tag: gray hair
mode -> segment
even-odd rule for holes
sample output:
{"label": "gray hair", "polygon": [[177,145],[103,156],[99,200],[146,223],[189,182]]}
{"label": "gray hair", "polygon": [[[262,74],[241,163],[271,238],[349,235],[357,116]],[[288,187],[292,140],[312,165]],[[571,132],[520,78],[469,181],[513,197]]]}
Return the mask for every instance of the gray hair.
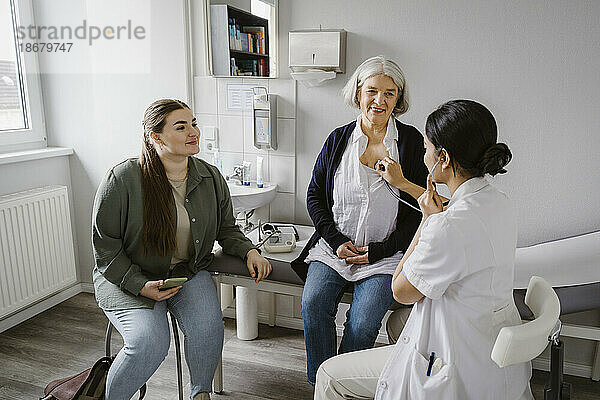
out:
{"label": "gray hair", "polygon": [[355,108],[361,108],[358,99],[358,93],[365,81],[372,76],[377,75],[384,75],[390,77],[399,89],[399,94],[397,102],[392,113],[396,117],[397,117],[407,112],[409,107],[409,101],[408,90],[404,74],[400,67],[395,62],[380,55],[368,59],[358,66],[342,90],[344,101],[348,106]]}

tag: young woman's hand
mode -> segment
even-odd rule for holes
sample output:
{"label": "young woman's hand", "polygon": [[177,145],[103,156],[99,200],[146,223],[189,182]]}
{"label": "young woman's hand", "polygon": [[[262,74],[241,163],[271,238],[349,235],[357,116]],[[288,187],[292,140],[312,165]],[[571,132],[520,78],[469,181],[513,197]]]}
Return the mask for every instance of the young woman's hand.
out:
{"label": "young woman's hand", "polygon": [[364,246],[366,247],[356,247],[356,248],[360,255],[349,257],[346,258],[346,263],[351,264],[367,264],[369,263],[368,254],[368,246]]}
{"label": "young woman's hand", "polygon": [[140,295],[152,299],[156,301],[162,301],[172,297],[180,290],[182,286],[179,286],[161,291],[157,288],[165,283],[162,279],[158,281],[148,281],[140,291]]}
{"label": "young woman's hand", "polygon": [[247,267],[249,271],[251,276],[255,281],[257,283],[264,279],[269,275],[272,270],[271,264],[263,257],[260,254],[256,249],[253,249],[248,252],[246,256],[247,262]]}
{"label": "young woman's hand", "polygon": [[380,161],[380,164],[384,166],[385,170],[376,169],[376,172],[385,180],[391,185],[399,189],[401,189],[408,181],[403,174],[402,168],[400,164],[396,162],[388,156]]}
{"label": "young woman's hand", "polygon": [[424,219],[433,214],[438,213],[443,211],[443,200],[437,192],[433,183],[431,179],[431,175],[428,175],[427,180],[427,190],[418,198],[418,202],[421,210],[423,214]]}

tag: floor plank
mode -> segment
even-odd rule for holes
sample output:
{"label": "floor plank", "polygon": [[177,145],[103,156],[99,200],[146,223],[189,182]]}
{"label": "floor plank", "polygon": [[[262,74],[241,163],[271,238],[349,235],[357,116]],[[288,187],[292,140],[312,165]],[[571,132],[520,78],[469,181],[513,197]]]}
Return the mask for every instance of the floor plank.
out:
{"label": "floor plank", "polygon": [[[104,355],[104,337],[107,321],[105,316],[97,306],[93,294],[80,294],[7,331],[0,334],[0,400],[27,400],[39,398],[48,381],[75,374],[89,367],[100,357]],[[234,320],[225,319],[224,366],[224,393],[212,397],[217,400],[256,400],[260,399],[281,400],[295,399],[302,400],[312,399],[312,389],[306,381],[305,368],[306,361],[302,331],[260,325],[258,341],[240,341],[236,336]],[[147,400],[177,400],[176,358],[173,339],[169,355],[148,383]],[[565,380],[573,384],[572,399],[591,400],[600,400],[600,383],[588,379],[566,376]],[[536,399],[543,399],[543,390],[548,374],[540,371],[533,371],[532,388]],[[189,397],[189,375],[183,359],[185,398]],[[116,333],[111,344],[114,353],[122,346],[122,341]]]}

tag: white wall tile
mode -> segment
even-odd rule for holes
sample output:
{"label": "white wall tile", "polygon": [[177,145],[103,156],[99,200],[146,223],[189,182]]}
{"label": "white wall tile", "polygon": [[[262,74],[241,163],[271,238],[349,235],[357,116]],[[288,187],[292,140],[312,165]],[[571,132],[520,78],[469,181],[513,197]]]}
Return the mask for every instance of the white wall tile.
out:
{"label": "white wall tile", "polygon": [[277,156],[272,153],[269,155],[270,161],[270,175],[271,181],[278,184],[277,191],[279,192],[294,193],[295,189],[295,158],[286,156]]}
{"label": "white wall tile", "polygon": [[211,154],[203,152],[200,152],[196,154],[195,153],[194,157],[201,159],[209,163],[214,165],[214,163],[213,154]]}
{"label": "white wall tile", "polygon": [[220,150],[223,151],[238,152],[242,153],[244,149],[243,136],[243,130],[242,115],[219,115],[218,119],[219,121],[218,141]]}
{"label": "white wall tile", "polygon": [[227,110],[227,84],[242,84],[242,80],[234,78],[215,78],[217,82],[217,88],[218,106],[217,113],[220,115],[242,115],[242,110]]}
{"label": "white wall tile", "polygon": [[269,92],[270,82],[270,80],[266,79],[261,79],[243,78],[242,80],[244,85],[250,85],[254,87],[264,87],[268,90],[266,91]]}
{"label": "white wall tile", "polygon": [[218,126],[218,119],[216,114],[211,114],[195,113],[195,115],[197,122],[198,126],[202,134],[202,128],[208,126]]}
{"label": "white wall tile", "polygon": [[296,120],[294,119],[287,119],[277,118],[277,150],[272,152],[277,155],[295,156],[295,152],[296,138],[295,134],[296,130],[295,124]]}
{"label": "white wall tile", "polygon": [[217,114],[217,104],[218,100],[217,93],[217,85],[216,78],[208,76],[196,76],[194,79],[194,112],[198,113]]}
{"label": "white wall tile", "polygon": [[271,222],[277,222],[294,223],[294,194],[284,193],[278,193],[276,197],[270,205],[270,212]]}
{"label": "white wall tile", "polygon": [[289,79],[275,79],[270,81],[269,92],[278,95],[277,110],[278,117],[289,118],[296,118],[296,81]]}

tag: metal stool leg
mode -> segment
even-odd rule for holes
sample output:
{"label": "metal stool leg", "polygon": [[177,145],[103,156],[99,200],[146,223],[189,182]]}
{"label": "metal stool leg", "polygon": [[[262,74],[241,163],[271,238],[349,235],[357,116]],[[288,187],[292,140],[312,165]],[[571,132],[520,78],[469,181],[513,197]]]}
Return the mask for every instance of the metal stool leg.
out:
{"label": "metal stool leg", "polygon": [[563,374],[564,348],[563,344],[559,339],[562,324],[560,320],[558,320],[554,330],[548,338],[551,343],[551,356],[550,375],[544,391],[544,400],[570,400],[571,384],[563,381]]}
{"label": "metal stool leg", "polygon": [[[222,353],[214,375],[213,380],[213,392],[218,394],[223,392],[224,387],[223,382],[223,374]],[[212,278],[216,288],[218,298],[221,305],[224,303],[223,294],[220,281],[220,276],[217,274],[213,274]]]}
{"label": "metal stool leg", "polygon": [[175,318],[173,314],[169,313],[171,318],[172,330],[173,330],[176,349],[177,363],[177,376],[178,380],[179,400],[183,400],[183,391],[182,372],[181,353],[179,336],[177,323]]}
{"label": "metal stool leg", "polygon": [[105,338],[105,355],[108,357],[112,356],[111,355],[111,339],[113,326],[109,319],[108,323]]}

